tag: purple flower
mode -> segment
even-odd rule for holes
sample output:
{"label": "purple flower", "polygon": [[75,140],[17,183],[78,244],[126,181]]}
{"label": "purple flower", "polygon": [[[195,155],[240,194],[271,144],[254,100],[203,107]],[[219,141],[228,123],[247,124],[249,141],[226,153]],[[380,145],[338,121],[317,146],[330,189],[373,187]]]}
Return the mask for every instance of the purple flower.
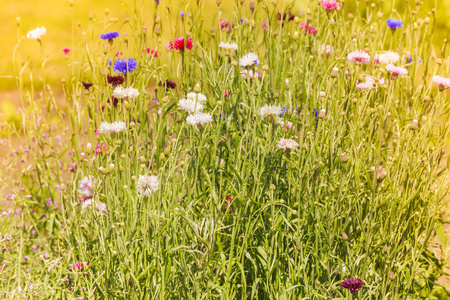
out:
{"label": "purple flower", "polygon": [[387,26],[391,29],[394,34],[395,30],[401,28],[403,25],[402,21],[399,20],[394,18],[391,18],[386,21]]}
{"label": "purple flower", "polygon": [[114,72],[118,73],[122,73],[126,74],[128,72],[132,72],[136,69],[137,65],[136,61],[132,58],[127,59],[118,59],[118,60],[114,62],[114,66],[113,68]]}
{"label": "purple flower", "polygon": [[345,279],[341,284],[342,288],[347,289],[353,294],[354,294],[360,289],[361,289],[364,284],[364,283],[361,279],[355,278],[348,278],[350,279]]}
{"label": "purple flower", "polygon": [[93,83],[86,82],[82,81],[82,85],[84,86],[85,90],[89,90],[90,87],[93,86]]}
{"label": "purple flower", "polygon": [[101,35],[101,39],[106,40],[107,40],[111,43],[112,42],[114,38],[118,38],[119,37],[119,33],[117,32],[110,32],[108,33],[102,33]]}

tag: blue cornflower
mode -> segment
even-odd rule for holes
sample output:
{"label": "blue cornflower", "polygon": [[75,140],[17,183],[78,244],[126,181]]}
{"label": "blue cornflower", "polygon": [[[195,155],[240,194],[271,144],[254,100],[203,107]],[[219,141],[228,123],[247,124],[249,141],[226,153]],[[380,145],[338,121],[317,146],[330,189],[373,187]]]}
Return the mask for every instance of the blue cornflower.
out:
{"label": "blue cornflower", "polygon": [[284,116],[285,112],[286,114],[287,109],[288,108],[284,107],[282,109],[282,113],[281,111],[280,116]]}
{"label": "blue cornflower", "polygon": [[122,73],[126,74],[127,72],[131,72],[136,69],[137,65],[136,61],[134,59],[130,58],[128,60],[126,59],[118,59],[118,60],[114,62],[114,66],[113,68],[114,72],[118,73]]}
{"label": "blue cornflower", "polygon": [[106,40],[110,41],[111,43],[114,38],[118,38],[119,37],[119,33],[117,32],[111,32],[107,33],[102,33],[101,35],[101,39]]}
{"label": "blue cornflower", "polygon": [[[412,63],[413,59],[412,55],[411,55],[408,60],[408,63]],[[422,61],[420,57],[418,60],[419,65],[421,62],[422,64]]]}
{"label": "blue cornflower", "polygon": [[318,116],[318,111],[314,108],[313,113],[316,120]]}
{"label": "blue cornflower", "polygon": [[403,25],[402,21],[399,20],[394,18],[391,18],[387,20],[386,23],[389,28],[391,28],[392,32],[395,32],[395,30],[400,28],[404,26]]}

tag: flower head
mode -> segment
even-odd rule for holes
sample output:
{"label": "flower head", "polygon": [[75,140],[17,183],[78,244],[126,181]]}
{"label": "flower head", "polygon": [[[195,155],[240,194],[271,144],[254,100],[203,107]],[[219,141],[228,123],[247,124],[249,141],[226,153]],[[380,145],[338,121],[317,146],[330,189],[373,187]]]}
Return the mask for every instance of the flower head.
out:
{"label": "flower head", "polygon": [[126,129],[126,125],[125,122],[121,121],[117,121],[119,122],[110,123],[106,122],[102,122],[99,129],[99,133],[107,134],[110,133],[115,133],[123,131]]}
{"label": "flower head", "polygon": [[247,79],[260,78],[262,76],[262,72],[261,71],[257,72],[253,72],[253,70],[242,70],[241,72],[241,76],[244,80],[245,79],[249,78]]}
{"label": "flower head", "polygon": [[169,49],[171,50],[175,50],[184,51],[185,48],[189,50],[191,50],[195,45],[191,38],[188,38],[186,42],[184,37],[177,37],[179,38],[175,38],[169,42]]}
{"label": "flower head", "polygon": [[120,86],[121,87],[116,87],[113,92],[113,97],[120,99],[126,98],[135,99],[139,96],[139,94],[138,90],[130,87],[131,88],[124,88]]}
{"label": "flower head", "polygon": [[435,75],[437,76],[433,76],[432,80],[433,82],[434,83],[439,85],[439,89],[440,91],[444,91],[445,89],[450,88],[450,78],[446,78],[439,76]]}
{"label": "flower head", "polygon": [[159,182],[157,176],[151,175],[150,176],[146,175],[139,175],[139,176],[136,187],[138,192],[139,196],[143,197],[150,196],[156,191],[159,189]]}
{"label": "flower head", "polygon": [[250,67],[254,65],[257,66],[259,61],[258,62],[258,57],[256,54],[252,53],[249,53],[245,55],[239,60],[239,66],[244,67]]}
{"label": "flower head", "polygon": [[341,284],[341,285],[344,289],[348,289],[352,294],[356,293],[359,289],[361,289],[364,284],[364,283],[361,279],[355,278],[348,278],[350,279],[345,279]]}
{"label": "flower head", "polygon": [[99,182],[94,177],[90,175],[91,176],[86,176],[82,178],[79,182],[78,187],[79,192],[85,197],[93,197],[93,187]]}
{"label": "flower head", "polygon": [[85,265],[89,265],[91,263],[89,262],[84,262],[84,263],[80,261],[78,262],[77,262],[70,264],[69,268],[73,271],[84,271],[85,267]]}
{"label": "flower head", "polygon": [[177,85],[174,81],[168,80],[167,80],[163,83],[160,81],[158,85],[160,86],[164,86],[166,90],[173,89],[175,89]]}
{"label": "flower head", "polygon": [[299,26],[301,28],[305,30],[305,33],[309,33],[313,35],[317,34],[316,33],[316,29],[312,25],[307,23],[308,22],[301,22]]}
{"label": "flower head", "polygon": [[84,86],[85,90],[89,90],[90,87],[93,86],[93,83],[86,82],[82,81],[82,85]]}
{"label": "flower head", "polygon": [[400,75],[405,75],[409,72],[404,68],[400,67],[398,67],[392,64],[388,64],[386,67],[386,68],[391,75],[392,77],[396,78]]}
{"label": "flower head", "polygon": [[228,51],[233,50],[235,51],[238,50],[238,45],[235,43],[220,42],[219,45],[219,47],[224,49]]}
{"label": "flower head", "polygon": [[197,103],[195,101],[188,99],[181,99],[178,103],[179,108],[189,113],[193,113],[202,111],[203,110],[203,106],[198,100]]}
{"label": "flower head", "polygon": [[100,37],[102,38],[100,39],[112,41],[114,39],[119,37],[119,33],[117,32],[109,32],[107,33],[102,33]]}
{"label": "flower head", "polygon": [[282,113],[282,109],[280,106],[266,105],[262,107],[261,107],[259,112],[260,116],[273,117],[278,116]]}
{"label": "flower head", "polygon": [[154,49],[148,48],[146,48],[147,53],[152,55],[154,57],[158,57],[158,51]]}
{"label": "flower head", "polygon": [[286,151],[290,151],[298,147],[299,146],[297,142],[291,139],[287,139],[281,138],[277,143],[277,148],[282,149]]}
{"label": "flower head", "polygon": [[212,118],[212,117],[209,113],[197,112],[196,113],[188,116],[186,120],[186,123],[190,125],[204,125],[209,123],[213,121]]}
{"label": "flower head", "polygon": [[137,65],[136,61],[132,58],[127,59],[118,59],[118,60],[114,62],[114,66],[113,68],[114,72],[118,73],[122,73],[125,74],[129,72],[133,72],[136,69]]}
{"label": "flower head", "polygon": [[35,29],[30,31],[27,33],[27,37],[28,39],[41,40],[42,36],[46,34],[47,32],[45,28],[43,27],[39,27]]}
{"label": "flower head", "polygon": [[378,62],[382,64],[392,64],[397,62],[398,60],[399,62],[400,57],[398,53],[390,51],[378,55]]}
{"label": "flower head", "polygon": [[63,48],[63,51],[65,55],[68,55],[70,53],[70,49],[68,48]]}
{"label": "flower head", "polygon": [[108,75],[107,78],[107,82],[112,85],[115,86],[123,84],[125,80],[124,76],[120,75],[116,76],[112,76]]}
{"label": "flower head", "polygon": [[324,0],[319,3],[325,8],[327,12],[329,12],[334,9],[336,9],[340,7],[340,4],[335,0]]}
{"label": "flower head", "polygon": [[88,199],[82,203],[82,210],[89,210],[94,206],[99,211],[103,213],[106,213],[107,211],[107,207],[105,203],[91,199]]}
{"label": "flower head", "polygon": [[186,95],[186,97],[187,99],[195,102],[195,101],[200,102],[205,102],[207,101],[207,97],[204,95],[200,93],[191,92]]}
{"label": "flower head", "polygon": [[377,166],[379,167],[372,166],[370,170],[373,174],[374,173],[378,181],[380,181],[384,179],[387,175],[387,170],[381,165]]}
{"label": "flower head", "polygon": [[232,27],[233,29],[233,25],[232,25],[226,21],[220,21],[220,23],[221,31],[226,30],[228,34],[229,32],[230,34]]}
{"label": "flower head", "polygon": [[367,64],[370,60],[370,56],[364,51],[354,51],[356,52],[349,53],[347,57],[348,60],[354,62],[354,63],[358,63]]}
{"label": "flower head", "polygon": [[402,21],[394,18],[389,18],[391,19],[387,19],[386,23],[389,28],[394,32],[397,29],[401,28],[403,25]]}

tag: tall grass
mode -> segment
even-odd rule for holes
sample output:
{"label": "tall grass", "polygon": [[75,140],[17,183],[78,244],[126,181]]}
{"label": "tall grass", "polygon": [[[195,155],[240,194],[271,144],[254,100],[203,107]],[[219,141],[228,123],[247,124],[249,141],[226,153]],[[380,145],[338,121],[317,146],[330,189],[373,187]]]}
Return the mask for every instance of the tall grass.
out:
{"label": "tall grass", "polygon": [[[236,1],[233,15],[223,15],[219,4],[215,11],[204,10],[205,1],[184,1],[180,9],[190,14],[168,23],[180,8],[168,6],[151,2],[155,24],[144,29],[139,2],[126,12],[128,18],[120,37],[110,42],[98,38],[104,30],[91,20],[81,34],[74,26],[72,51],[67,55],[67,76],[61,80],[66,101],[63,110],[46,81],[46,74],[35,74],[32,65],[46,65],[45,36],[34,44],[44,52],[40,62],[25,61],[20,55],[20,42],[15,55],[17,84],[22,98],[22,131],[10,126],[23,140],[23,147],[7,158],[1,181],[11,209],[3,214],[1,245],[4,249],[1,286],[5,296],[44,299],[407,299],[429,298],[445,265],[446,248],[437,257],[428,247],[436,234],[445,246],[442,224],[443,201],[448,192],[447,169],[444,147],[448,134],[449,102],[445,101],[449,91],[441,91],[430,81],[433,75],[447,76],[449,65],[445,42],[440,52],[432,48],[434,14],[420,21],[411,11],[420,11],[420,7],[408,2],[409,14],[384,16],[379,5],[357,1],[357,10],[347,11],[343,1],[340,9],[327,11],[316,2],[308,2],[308,9],[290,20],[282,15],[291,11],[293,1],[271,1],[255,1],[253,14],[247,1]],[[139,90],[138,98],[114,99],[116,88],[107,82],[106,75],[117,75],[113,66],[118,58],[135,58],[138,68],[125,75],[123,86]],[[203,111],[212,115],[213,122],[195,126],[185,122],[189,115],[178,107],[179,100],[194,91],[207,96]],[[393,77],[383,64],[373,63],[375,55],[391,50],[399,53],[400,60],[394,64],[407,68],[408,75]],[[161,33],[192,39],[195,45],[191,50],[164,52],[169,40],[161,38]],[[137,187],[140,175],[157,176],[159,186],[147,197]],[[125,121],[125,130],[113,134],[96,133],[103,123]],[[347,59],[348,53],[364,49],[371,57],[369,64],[355,64]],[[353,294],[340,285],[348,278],[360,278],[365,285]],[[258,66],[240,67],[238,60],[251,51],[259,55]],[[405,25],[393,33],[386,25],[387,16],[403,19]],[[264,117],[260,109],[267,105],[279,106],[284,112]],[[294,140],[299,146],[289,152],[279,148],[281,138]],[[367,81],[366,76],[372,76],[374,82],[368,90],[355,89],[356,84]],[[226,51],[218,46],[222,42],[236,42],[238,51]],[[205,30],[201,21],[215,14],[215,27]],[[24,83],[23,70],[31,70],[30,85]],[[304,21],[315,27],[316,34],[301,28]],[[166,79],[177,83],[176,89],[165,88]],[[146,48],[158,49],[158,58],[146,52]],[[221,29],[220,19],[233,27]],[[80,183],[84,178],[92,197]],[[94,83],[88,90],[81,81]]]}

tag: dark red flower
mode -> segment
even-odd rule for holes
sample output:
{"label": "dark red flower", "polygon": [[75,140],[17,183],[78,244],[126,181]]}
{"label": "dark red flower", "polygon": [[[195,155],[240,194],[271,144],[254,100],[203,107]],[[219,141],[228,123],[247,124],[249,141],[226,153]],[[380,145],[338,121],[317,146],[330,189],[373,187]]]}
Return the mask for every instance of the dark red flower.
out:
{"label": "dark red flower", "polygon": [[112,76],[108,75],[107,78],[107,82],[112,85],[115,86],[123,84],[125,79],[124,76],[120,75],[116,76]]}
{"label": "dark red flower", "polygon": [[352,294],[354,294],[360,289],[361,289],[364,284],[364,283],[361,279],[355,278],[348,278],[350,279],[345,279],[341,284],[341,285],[344,289],[348,289]]}
{"label": "dark red flower", "polygon": [[82,81],[82,83],[85,89],[88,90],[89,90],[90,87],[93,86],[93,83],[90,83]]}
{"label": "dark red flower", "polygon": [[170,80],[166,80],[164,83],[164,85],[160,80],[159,85],[159,86],[163,86],[163,84],[166,89],[167,90],[171,89],[175,89],[177,85],[176,84],[175,82]]}

